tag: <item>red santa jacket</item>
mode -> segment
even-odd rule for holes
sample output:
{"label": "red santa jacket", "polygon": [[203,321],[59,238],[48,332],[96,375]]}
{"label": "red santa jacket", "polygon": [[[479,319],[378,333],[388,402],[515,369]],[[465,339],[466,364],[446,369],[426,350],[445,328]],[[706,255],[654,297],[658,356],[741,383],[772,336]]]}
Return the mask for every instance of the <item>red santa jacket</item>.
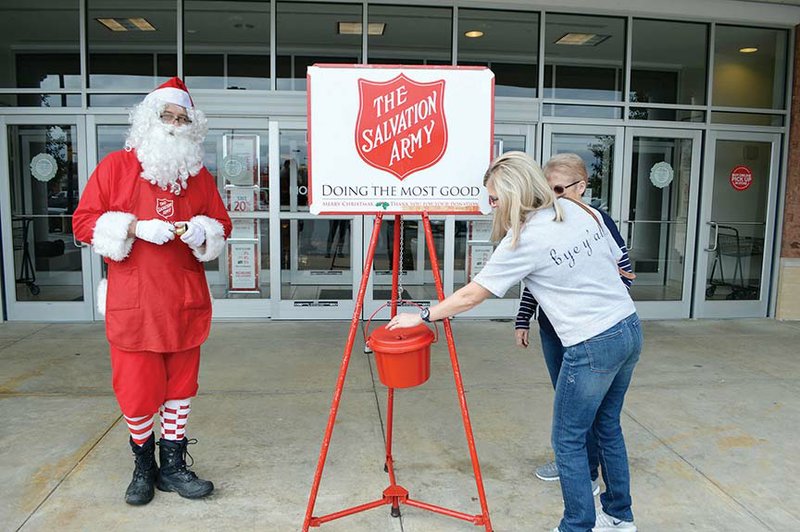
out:
{"label": "red santa jacket", "polygon": [[[140,176],[142,168],[134,151],[121,150],[110,154],[101,161],[90,178],[73,216],[73,231],[78,240],[92,243],[94,250],[103,256],[108,268],[108,282],[105,306],[107,336],[110,343],[123,350],[165,352],[180,351],[199,346],[209,335],[211,316],[211,300],[202,263],[218,258],[231,231],[231,222],[217,189],[214,177],[203,167],[198,175],[188,178],[188,187],[177,196],[150,183]],[[191,248],[177,237],[161,246],[127,236],[128,227],[133,220],[145,220],[157,218],[170,222],[188,221],[202,225],[206,232],[206,241],[200,248]]]}

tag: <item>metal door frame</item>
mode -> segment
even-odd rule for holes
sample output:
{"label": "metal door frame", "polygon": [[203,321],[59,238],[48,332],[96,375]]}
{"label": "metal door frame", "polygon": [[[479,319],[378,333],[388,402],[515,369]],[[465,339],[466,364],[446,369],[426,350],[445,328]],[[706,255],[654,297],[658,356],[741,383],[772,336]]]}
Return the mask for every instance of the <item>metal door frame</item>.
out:
{"label": "metal door frame", "polygon": [[[355,302],[362,275],[362,264],[363,216],[336,216],[340,218],[350,220],[351,275],[347,273],[350,279],[335,284],[351,284],[353,297],[345,300],[309,300],[281,299],[282,288],[281,281],[282,270],[280,266],[271,268],[270,275],[273,307],[271,315],[273,319],[303,320],[316,319],[351,319],[355,308]],[[290,220],[290,262],[294,262],[296,255],[296,225],[299,220],[324,220],[329,217],[313,215],[309,212],[289,212],[280,210],[280,193],[270,193],[270,253],[271,261],[280,260],[280,220]],[[280,118],[269,121],[269,185],[271,191],[280,191],[280,179],[281,157],[280,134],[282,130],[307,132],[307,121],[301,117],[294,118]],[[307,272],[298,272],[297,281],[306,281],[316,277]]]}
{"label": "metal door frame", "polygon": [[2,212],[2,251],[4,263],[4,296],[8,321],[89,321],[94,319],[94,280],[91,251],[88,246],[80,246],[83,300],[79,302],[67,301],[16,301],[16,278],[11,221],[11,208],[10,181],[12,174],[10,167],[8,127],[16,125],[54,125],[67,123],[77,128],[73,140],[77,148],[78,188],[80,197],[88,179],[87,164],[86,121],[84,116],[76,115],[10,115],[0,118],[0,161],[5,161],[0,167],[0,212]]}
{"label": "metal door frame", "polygon": [[638,314],[647,319],[678,319],[690,317],[693,293],[692,288],[694,280],[694,264],[693,260],[697,230],[697,210],[700,176],[702,145],[702,132],[698,130],[665,128],[626,127],[625,131],[624,150],[624,164],[622,176],[621,198],[619,202],[621,215],[619,229],[629,249],[636,243],[632,241],[632,229],[635,223],[645,223],[650,221],[630,220],[630,197],[633,184],[633,137],[680,139],[692,139],[692,165],[690,170],[688,215],[686,223],[686,238],[683,268],[682,299],[677,301],[663,300],[639,300],[635,302]]}
{"label": "metal door frame", "polygon": [[[693,318],[729,318],[762,317],[768,316],[770,295],[772,287],[771,271],[774,258],[773,247],[775,240],[775,230],[778,184],[780,176],[780,166],[781,150],[783,140],[781,134],[732,131],[711,131],[707,134],[700,209],[697,227],[696,262],[695,270],[696,274],[693,303]],[[711,240],[711,228],[714,223],[723,223],[727,220],[711,220],[711,211],[713,206],[714,170],[717,144],[719,140],[762,142],[771,143],[769,180],[767,191],[767,202],[765,214],[763,255],[760,282],[760,296],[758,300],[707,301],[705,294],[709,261],[713,259],[714,244]]]}

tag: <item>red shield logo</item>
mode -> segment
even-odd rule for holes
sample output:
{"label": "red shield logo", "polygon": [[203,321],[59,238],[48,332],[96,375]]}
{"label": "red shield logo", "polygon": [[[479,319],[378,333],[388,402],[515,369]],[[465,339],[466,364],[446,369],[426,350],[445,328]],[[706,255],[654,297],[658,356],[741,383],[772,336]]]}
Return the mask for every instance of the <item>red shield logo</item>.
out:
{"label": "red shield logo", "polygon": [[443,103],[444,99],[445,80],[426,83],[416,82],[401,74],[388,82],[376,82],[359,79],[360,105],[355,137],[358,154],[369,165],[391,173],[401,180],[413,173],[436,164],[446,152],[448,135]]}
{"label": "red shield logo", "polygon": [[164,218],[171,218],[174,214],[174,204],[172,199],[163,199],[157,198],[156,203],[156,210],[157,214]]}

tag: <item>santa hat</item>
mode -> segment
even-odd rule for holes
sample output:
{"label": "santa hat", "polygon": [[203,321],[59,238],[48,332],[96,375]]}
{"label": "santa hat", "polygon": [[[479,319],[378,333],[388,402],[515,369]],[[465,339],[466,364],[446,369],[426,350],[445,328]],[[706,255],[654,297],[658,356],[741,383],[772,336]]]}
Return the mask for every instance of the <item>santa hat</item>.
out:
{"label": "santa hat", "polygon": [[187,88],[182,80],[177,77],[173,77],[148,94],[145,99],[157,99],[166,103],[174,104],[188,109],[193,107],[193,103]]}

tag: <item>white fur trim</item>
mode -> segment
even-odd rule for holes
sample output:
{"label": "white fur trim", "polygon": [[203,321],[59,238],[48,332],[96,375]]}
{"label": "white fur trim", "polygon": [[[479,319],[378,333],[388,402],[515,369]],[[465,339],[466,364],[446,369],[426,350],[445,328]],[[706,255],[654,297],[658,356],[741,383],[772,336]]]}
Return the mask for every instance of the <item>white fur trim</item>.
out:
{"label": "white fur trim", "polygon": [[115,261],[122,261],[127,257],[131,250],[133,244],[134,238],[128,236],[128,229],[130,225],[136,218],[133,214],[122,212],[109,211],[100,216],[97,220],[94,229],[92,243],[94,251],[100,255]]}
{"label": "white fur trim", "polygon": [[187,109],[191,109],[193,106],[189,94],[183,90],[173,87],[165,87],[156,89],[146,96],[156,98],[164,102],[178,105]]}
{"label": "white fur trim", "polygon": [[99,314],[105,316],[106,307],[107,291],[107,287],[108,283],[106,278],[100,280],[97,287],[96,294],[96,306]]}
{"label": "white fur trim", "polygon": [[189,220],[190,223],[196,223],[200,225],[204,228],[206,235],[206,239],[203,245],[196,248],[192,248],[194,256],[201,262],[208,262],[217,258],[221,253],[225,245],[224,229],[221,223],[215,219],[202,215],[198,215]]}

